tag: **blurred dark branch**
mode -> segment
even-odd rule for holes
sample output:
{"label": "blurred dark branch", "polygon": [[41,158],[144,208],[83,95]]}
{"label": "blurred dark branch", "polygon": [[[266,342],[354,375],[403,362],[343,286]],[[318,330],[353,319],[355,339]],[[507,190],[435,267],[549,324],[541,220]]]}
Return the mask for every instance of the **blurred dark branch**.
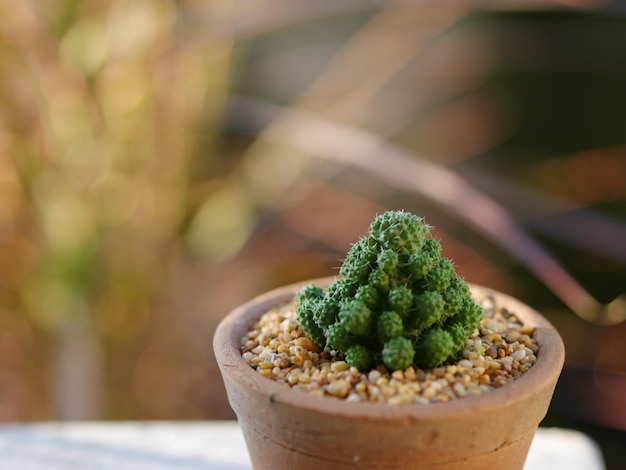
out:
{"label": "blurred dark branch", "polygon": [[[260,140],[281,145],[288,144],[307,154],[366,171],[395,187],[411,192],[429,200],[488,239],[508,252],[538,278],[562,301],[580,317],[592,323],[605,325],[619,323],[626,319],[626,295],[622,295],[608,305],[601,304],[582,287],[541,244],[524,231],[504,207],[475,188],[459,175],[450,169],[424,159],[403,149],[393,146],[377,136],[362,130],[336,124],[298,110],[279,108],[258,100],[243,98],[234,98],[230,111],[230,117],[236,123],[245,122],[249,131],[257,133]],[[273,124],[263,130],[268,122]],[[276,121],[272,120],[277,116],[281,117]]]}
{"label": "blurred dark branch", "polygon": [[241,39],[262,35],[307,22],[345,15],[353,15],[361,12],[374,11],[398,2],[394,1],[371,2],[360,0],[344,0],[340,2],[330,0],[311,2],[295,2],[291,0],[272,0],[264,2],[252,2],[236,3],[232,10],[225,12],[221,18],[216,18],[215,25],[218,29],[227,29]]}
{"label": "blurred dark branch", "polygon": [[[510,253],[539,278],[552,292],[581,317],[591,322],[608,324],[620,322],[626,317],[626,299],[618,299],[606,307],[596,301],[557,261],[554,257],[520,227],[515,218],[498,203],[473,187],[459,175],[445,167],[428,161],[387,143],[379,136],[359,129],[368,115],[368,105],[394,78],[438,37],[467,14],[479,8],[520,7],[519,3],[480,2],[450,0],[443,2],[394,2],[376,13],[344,46],[310,88],[302,94],[290,109],[275,108],[264,102],[237,98],[233,102],[236,118],[259,116],[251,132],[260,137],[246,154],[239,169],[242,173],[241,181],[257,204],[273,203],[315,163],[313,156],[367,171],[391,185],[417,194],[430,200]],[[535,6],[547,7],[562,4],[581,7],[598,5],[594,2],[567,1],[563,2],[531,2]]]}
{"label": "blurred dark branch", "polygon": [[[623,242],[626,238],[626,222],[598,211],[530,187],[474,167],[464,165],[456,171],[468,181],[490,194],[496,194],[500,203],[514,213],[516,220],[534,232],[601,256],[608,260],[622,264],[626,269],[626,247]],[[602,234],[602,243],[597,243],[597,234]]]}
{"label": "blurred dark branch", "polygon": [[[436,2],[405,2],[393,3],[376,14],[347,41],[309,88],[300,95],[291,108],[305,110],[328,121],[339,122],[351,128],[361,127],[370,113],[369,108],[374,98],[438,37],[472,10],[474,3],[457,0],[445,0],[446,9]],[[299,151],[286,142],[282,147],[273,142],[271,151],[267,151],[264,139],[259,139],[248,150],[239,168],[242,174],[239,182],[252,196],[257,205],[273,205],[298,178],[317,161],[304,151]],[[293,120],[286,114],[287,118],[274,120],[269,126],[286,135],[300,131],[296,128],[292,130]],[[266,184],[271,173],[272,185]],[[281,171],[267,171],[271,168]]]}
{"label": "blurred dark branch", "polygon": [[[291,0],[268,0],[261,2],[233,3],[230,8],[217,9],[205,4],[190,9],[187,23],[201,25],[200,30],[210,24],[211,31],[221,31],[242,40],[271,33],[281,29],[293,27],[304,23],[349,15],[375,13],[388,8],[400,5],[411,5],[418,7],[430,4],[437,5],[442,9],[446,9],[452,4],[464,4],[468,10],[499,10],[504,11],[557,9],[561,8],[604,11],[617,14],[626,14],[624,2],[605,0],[496,0],[489,1],[481,0],[440,0],[435,2],[426,0],[421,1],[411,0],[343,0],[339,2],[332,0],[318,0],[314,2],[295,2]],[[195,10],[200,7],[200,12]]]}

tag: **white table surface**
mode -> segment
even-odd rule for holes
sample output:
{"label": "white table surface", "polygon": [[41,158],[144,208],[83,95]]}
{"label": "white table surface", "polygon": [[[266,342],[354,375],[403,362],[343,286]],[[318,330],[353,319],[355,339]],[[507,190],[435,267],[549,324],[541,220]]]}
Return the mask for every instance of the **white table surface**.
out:
{"label": "white table surface", "polygon": [[[86,469],[109,470],[172,470],[177,469],[218,470],[251,470],[251,465],[242,434],[237,423],[232,421],[208,421],[204,422],[84,422],[0,425],[0,470],[51,470]],[[586,435],[575,431],[555,428],[540,428],[535,437],[525,467],[534,470],[603,470],[604,466],[601,453],[596,443]]]}

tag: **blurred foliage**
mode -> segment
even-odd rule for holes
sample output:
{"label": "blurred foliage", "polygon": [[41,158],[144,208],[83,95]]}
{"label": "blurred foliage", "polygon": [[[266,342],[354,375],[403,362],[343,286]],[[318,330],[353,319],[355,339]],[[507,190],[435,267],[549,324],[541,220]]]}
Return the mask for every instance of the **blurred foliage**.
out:
{"label": "blurred foliage", "polygon": [[[626,193],[626,152],[623,131],[626,20],[614,12],[558,8],[559,2],[537,2],[535,11],[474,11],[474,2],[398,2],[324,1],[304,3],[281,0],[244,2],[184,0],[0,1],[0,362],[0,421],[47,419],[187,419],[231,417],[210,347],[214,326],[232,307],[270,287],[335,272],[341,258],[378,212],[402,208],[425,217],[466,279],[504,290],[547,312],[566,337],[569,361],[624,372],[624,324],[609,328],[587,324],[563,305],[583,292],[605,304],[624,292]],[[556,291],[529,268],[542,264],[513,239],[508,245],[495,241],[503,214],[522,232],[544,244],[550,257],[582,285]],[[470,205],[476,195],[500,208],[501,212]],[[480,232],[480,224],[492,226],[494,232]],[[433,183],[442,198],[428,191]]]}
{"label": "blurred foliage", "polygon": [[[215,35],[199,26],[188,28],[186,16],[193,15],[194,4],[184,6],[172,1],[121,1],[87,2],[71,0],[59,2],[2,2],[0,61],[2,80],[0,84],[0,201],[0,243],[2,258],[0,265],[0,314],[9,322],[21,320],[31,341],[60,338],[74,330],[91,329],[107,350],[138,341],[150,318],[155,295],[162,289],[166,266],[179,252],[180,238],[190,203],[189,163],[201,124],[215,120],[223,103],[228,82],[233,42],[223,35]],[[43,398],[51,394],[50,387],[23,383],[19,373],[3,380],[34,389],[41,401],[17,412],[16,418],[54,416],[56,410],[48,408]],[[54,367],[50,349],[15,338],[15,348],[43,367]]]}

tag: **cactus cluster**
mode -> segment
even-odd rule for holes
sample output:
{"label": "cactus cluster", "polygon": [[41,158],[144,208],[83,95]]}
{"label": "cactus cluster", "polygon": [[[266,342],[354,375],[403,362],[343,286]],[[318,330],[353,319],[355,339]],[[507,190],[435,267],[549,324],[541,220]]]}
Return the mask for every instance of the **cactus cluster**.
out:
{"label": "cactus cluster", "polygon": [[371,223],[368,234],[352,246],[340,269],[341,277],[328,286],[326,291],[312,284],[301,289],[296,296],[298,322],[306,334],[321,348],[328,346],[344,353],[347,362],[362,371],[383,363],[389,370],[404,369],[411,365],[423,368],[436,367],[455,355],[477,328],[482,318],[482,309],[472,300],[469,289],[464,280],[457,276],[452,262],[441,255],[441,244],[430,236],[430,227],[414,214],[402,211],[390,211],[379,216]]}

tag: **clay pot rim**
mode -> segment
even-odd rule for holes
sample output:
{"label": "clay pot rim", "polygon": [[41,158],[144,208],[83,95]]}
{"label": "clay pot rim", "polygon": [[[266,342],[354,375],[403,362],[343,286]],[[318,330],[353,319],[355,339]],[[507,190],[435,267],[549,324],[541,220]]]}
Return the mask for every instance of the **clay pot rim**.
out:
{"label": "clay pot rim", "polygon": [[377,403],[355,403],[332,397],[318,397],[309,393],[292,389],[262,376],[244,361],[240,352],[240,339],[261,315],[271,308],[289,302],[301,287],[311,283],[324,288],[337,277],[327,277],[304,281],[278,288],[256,297],[234,309],[221,321],[216,330],[213,341],[214,352],[224,374],[230,375],[233,380],[241,382],[274,403],[280,403],[328,415],[343,416],[347,419],[365,416],[373,420],[391,421],[399,418],[420,421],[435,421],[470,415],[478,411],[487,412],[510,406],[511,402],[528,400],[538,390],[556,382],[564,363],[565,351],[563,342],[558,332],[551,323],[535,310],[515,298],[501,292],[479,285],[468,283],[473,293],[497,298],[497,305],[506,307],[525,323],[535,328],[534,337],[539,345],[536,363],[523,376],[504,386],[486,393],[449,402],[424,405],[420,404],[389,405]]}

